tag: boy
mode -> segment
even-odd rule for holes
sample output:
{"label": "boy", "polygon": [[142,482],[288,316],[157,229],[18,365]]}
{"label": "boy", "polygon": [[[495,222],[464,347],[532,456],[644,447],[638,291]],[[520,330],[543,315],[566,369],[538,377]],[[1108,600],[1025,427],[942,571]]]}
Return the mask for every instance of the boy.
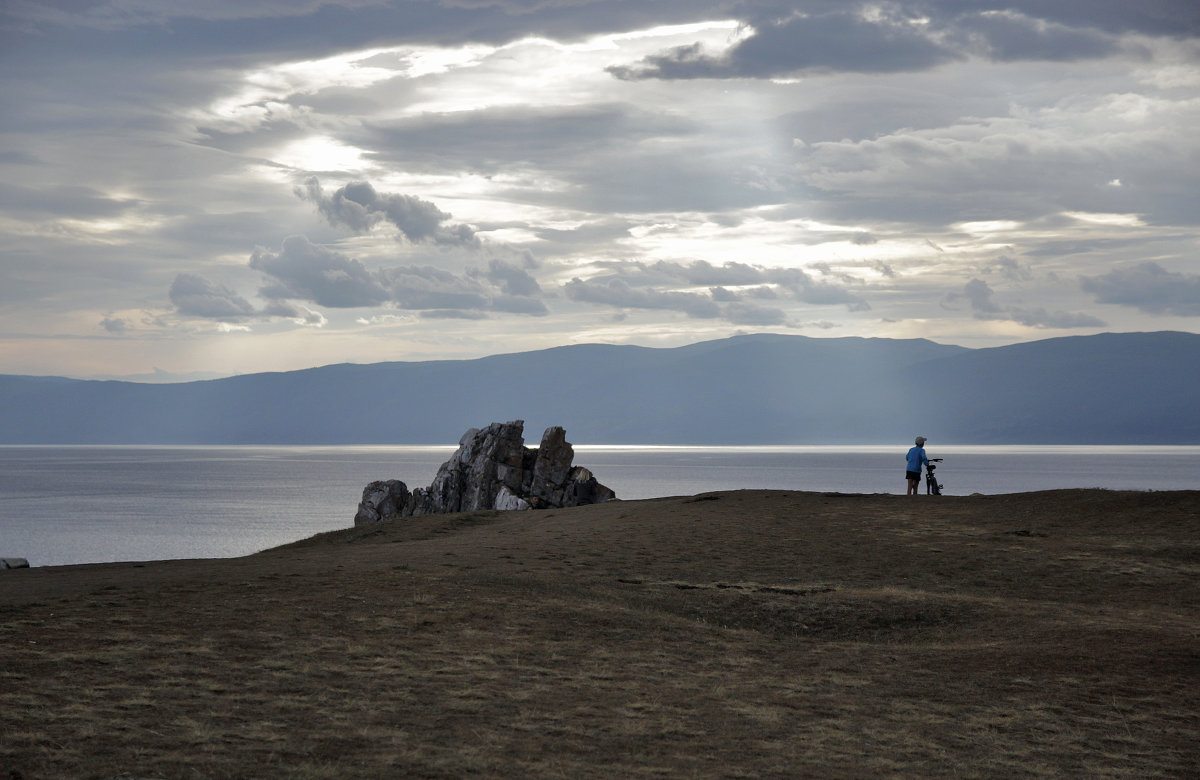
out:
{"label": "boy", "polygon": [[923,448],[926,438],[918,435],[915,440],[915,446],[908,451],[907,456],[906,475],[908,486],[906,495],[917,495],[921,476],[922,464],[926,465],[930,462]]}

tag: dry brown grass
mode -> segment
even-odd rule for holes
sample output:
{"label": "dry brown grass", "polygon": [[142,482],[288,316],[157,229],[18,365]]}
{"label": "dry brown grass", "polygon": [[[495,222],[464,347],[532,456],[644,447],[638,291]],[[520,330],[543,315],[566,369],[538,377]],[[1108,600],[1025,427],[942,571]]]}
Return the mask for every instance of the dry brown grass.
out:
{"label": "dry brown grass", "polygon": [[1025,495],[928,498],[741,491],[541,512],[431,517],[338,532],[245,558],[13,570],[0,574],[0,778],[93,777],[806,777],[1196,777],[1200,767],[1200,493],[1065,491]]}

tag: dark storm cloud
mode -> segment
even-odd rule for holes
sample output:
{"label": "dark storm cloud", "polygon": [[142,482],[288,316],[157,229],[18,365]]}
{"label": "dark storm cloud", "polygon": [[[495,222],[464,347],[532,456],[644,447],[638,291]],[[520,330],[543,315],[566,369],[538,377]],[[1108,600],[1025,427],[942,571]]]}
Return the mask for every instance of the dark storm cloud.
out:
{"label": "dark storm cloud", "polygon": [[325,195],[317,178],[309,177],[303,189],[297,187],[296,194],[315,203],[323,216],[334,226],[345,226],[357,233],[365,233],[377,224],[385,221],[395,226],[410,242],[476,247],[480,243],[469,226],[444,224],[453,217],[432,203],[411,195],[378,193],[369,182],[353,182],[338,189],[330,196]]}
{"label": "dark storm cloud", "polygon": [[1067,61],[1105,56],[1112,53],[1118,48],[1116,40],[1111,36],[1092,29],[1074,29],[1058,23],[1046,22],[1012,12],[994,12],[964,17],[957,22],[955,33],[966,50],[977,50],[981,55],[1000,61],[1038,60],[1051,61]]}
{"label": "dark storm cloud", "polygon": [[226,321],[237,321],[256,315],[256,310],[252,304],[230,288],[220,283],[215,283],[194,274],[178,274],[170,287],[169,298],[181,314],[198,317]]}
{"label": "dark storm cloud", "polygon": [[[621,74],[633,77],[668,77],[775,75],[809,68],[874,72],[929,67],[959,56],[968,36],[983,37],[988,51],[1002,57],[1037,55],[1057,59],[1061,50],[1080,56],[1103,43],[1079,30],[1178,37],[1200,35],[1200,5],[1189,0],[1066,0],[1054,3],[1031,0],[989,3],[978,0],[919,0],[875,4],[806,0],[730,2],[726,0],[572,0],[568,2],[522,2],[518,0],[472,3],[450,0],[400,3],[350,0],[296,3],[178,3],[171,0],[111,1],[83,5],[71,0],[5,3],[0,9],[0,31],[10,52],[35,70],[84,82],[110,83],[115,72],[125,75],[125,82],[143,93],[157,81],[144,78],[145,63],[152,59],[158,68],[183,72],[217,56],[246,63],[315,58],[356,48],[410,44],[453,46],[468,43],[503,44],[535,35],[566,40],[597,34],[732,17],[759,31],[721,59],[677,51],[660,54]],[[1034,42],[1017,40],[1012,25],[979,22],[995,12],[1008,12],[1065,29],[1034,28]],[[158,81],[178,94],[178,83]],[[867,19],[859,13],[865,7],[877,12]]]}
{"label": "dark storm cloud", "polygon": [[1121,268],[1100,276],[1083,276],[1080,281],[1082,289],[1095,297],[1096,302],[1132,306],[1146,313],[1185,316],[1200,316],[1200,275],[1171,272],[1154,262],[1145,262],[1131,267]]}
{"label": "dark storm cloud", "polygon": [[830,70],[846,72],[889,72],[923,70],[960,57],[959,53],[942,45],[923,30],[901,20],[866,20],[852,13],[836,13],[823,16],[790,18],[765,25],[722,56],[711,56],[697,45],[680,47],[665,53],[649,57],[636,67],[614,67],[609,71],[621,79],[656,78],[724,78],[767,77],[809,70]]}
{"label": "dark storm cloud", "polygon": [[[186,32],[191,26],[231,24],[251,27],[273,23],[278,29],[277,36],[287,38],[318,30],[343,45],[349,35],[367,39],[385,34],[418,36],[440,40],[503,40],[527,34],[583,35],[598,30],[634,29],[651,25],[733,17],[756,23],[797,13],[826,14],[865,5],[839,0],[655,0],[430,0],[423,2],[388,3],[375,0],[276,0],[248,3],[236,0],[183,4],[169,0],[111,0],[82,5],[72,0],[43,0],[8,3],[9,27],[30,30],[55,25],[111,30],[168,25]],[[886,5],[906,8],[911,15],[942,19],[1009,8],[1055,22],[1116,33],[1137,32],[1153,35],[1186,35],[1200,30],[1200,12],[1192,0],[1055,0],[1011,0],[1005,4],[979,0],[910,0]]]}
{"label": "dark storm cloud", "polygon": [[[217,54],[262,61],[284,57],[311,58],[349,49],[400,44],[456,45],[470,42],[503,44],[531,35],[568,39],[600,33],[700,21],[728,15],[727,3],[702,0],[572,0],[568,2],[527,2],[515,0],[479,3],[431,0],[384,2],[377,0],[313,0],[309,2],[223,2],[179,3],[172,0],[110,0],[82,6],[73,0],[41,0],[4,4],[0,24],[26,40],[30,46],[53,30],[64,54],[72,49],[102,50],[107,57],[155,58],[178,61]],[[96,40],[96,31],[104,32],[104,40]]]}
{"label": "dark storm cloud", "polygon": [[[259,248],[252,255],[249,266],[269,277],[259,292],[262,296],[273,301],[301,300],[332,308],[362,308],[390,306],[408,310],[459,310],[469,312],[497,311],[541,316],[548,311],[537,295],[542,291],[532,279],[522,279],[518,269],[500,263],[491,265],[488,272],[466,277],[429,266],[399,266],[370,270],[362,262],[327,247],[313,243],[303,236],[291,236],[284,240],[279,253]],[[476,279],[496,279],[495,288]]]}
{"label": "dark storm cloud", "polygon": [[734,10],[738,19],[753,26],[754,33],[720,54],[708,53],[700,44],[684,45],[646,58],[635,66],[613,66],[609,72],[621,79],[760,78],[812,71],[889,73],[925,70],[972,54],[1000,61],[1068,61],[1109,55],[1119,47],[1112,35],[1135,31],[1150,35],[1189,36],[1200,33],[1200,5],[1186,0],[1134,3],[1119,1],[1053,3],[1019,0],[1004,4],[957,0],[921,0],[882,4],[800,1],[792,2],[745,2]]}
{"label": "dark storm cloud", "polygon": [[1031,16],[1073,27],[1097,29],[1116,34],[1139,33],[1154,36],[1192,36],[1200,34],[1200,5],[1191,0],[1143,0],[1137,3],[1124,0],[1057,0],[1051,3],[1040,0],[1013,0],[1007,4],[990,3],[985,0],[935,0],[929,3],[917,3],[918,7],[938,6],[948,13],[965,13],[991,11],[1006,7]]}

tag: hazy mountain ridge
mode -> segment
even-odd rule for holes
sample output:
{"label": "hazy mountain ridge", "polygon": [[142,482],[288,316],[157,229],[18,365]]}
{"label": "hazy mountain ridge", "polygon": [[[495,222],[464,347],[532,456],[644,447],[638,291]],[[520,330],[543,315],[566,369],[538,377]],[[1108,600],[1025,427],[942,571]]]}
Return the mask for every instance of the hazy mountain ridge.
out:
{"label": "hazy mountain ridge", "polygon": [[254,444],[454,443],[467,428],[513,419],[525,419],[531,439],[548,425],[564,425],[572,442],[697,444],[868,443],[910,439],[917,431],[940,443],[1200,443],[1200,410],[1193,397],[1200,378],[1200,335],[1163,332],[1069,337],[977,350],[927,341],[852,338],[824,339],[769,334],[742,336],[667,349],[608,345],[578,345],[467,360],[332,365],[290,372],[253,374],[214,380],[161,384],[0,375],[0,443]]}

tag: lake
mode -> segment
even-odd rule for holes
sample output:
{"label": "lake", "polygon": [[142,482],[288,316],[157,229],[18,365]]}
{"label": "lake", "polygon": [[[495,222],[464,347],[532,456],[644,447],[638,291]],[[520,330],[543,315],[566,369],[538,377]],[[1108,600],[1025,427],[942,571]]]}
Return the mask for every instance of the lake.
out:
{"label": "lake", "polygon": [[[0,557],[24,557],[34,566],[119,561],[239,556],[350,525],[364,486],[371,480],[397,478],[414,487],[427,485],[456,447],[448,446],[0,446]],[[862,493],[904,493],[903,463],[909,444],[869,446],[696,447],[576,445],[575,463],[589,468],[622,499],[636,499],[734,489],[776,489]],[[946,495],[995,494],[1062,488],[1093,488],[1148,490],[1200,489],[1200,446],[932,446],[926,453],[944,459],[937,472]]]}

